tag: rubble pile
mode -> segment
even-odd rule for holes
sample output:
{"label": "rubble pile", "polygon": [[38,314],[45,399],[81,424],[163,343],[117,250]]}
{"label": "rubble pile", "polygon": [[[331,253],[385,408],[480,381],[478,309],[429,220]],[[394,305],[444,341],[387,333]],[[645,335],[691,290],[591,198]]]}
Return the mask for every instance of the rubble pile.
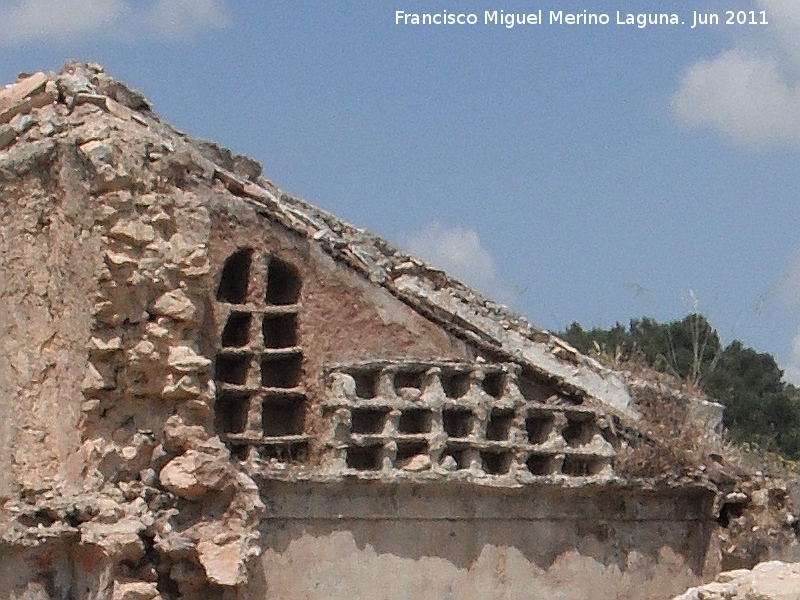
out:
{"label": "rubble pile", "polygon": [[797,600],[800,596],[800,563],[789,564],[776,561],[757,564],[752,570],[742,569],[724,572],[718,575],[714,582],[703,586],[693,588],[672,600]]}

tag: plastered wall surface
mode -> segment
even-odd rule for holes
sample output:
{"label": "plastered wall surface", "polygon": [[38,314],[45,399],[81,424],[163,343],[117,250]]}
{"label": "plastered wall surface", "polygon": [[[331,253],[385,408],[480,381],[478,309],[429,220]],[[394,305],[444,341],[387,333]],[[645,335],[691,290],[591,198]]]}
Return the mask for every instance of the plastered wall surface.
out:
{"label": "plastered wall surface", "polygon": [[311,488],[290,490],[273,484],[265,486],[266,511],[262,527],[264,598],[339,599],[369,597],[390,599],[543,598],[564,600],[670,598],[714,569],[710,525],[702,516],[710,497],[704,491],[660,493],[619,490],[610,495],[602,490],[536,487],[515,490],[409,486],[397,488],[352,484],[316,491]]}
{"label": "plastered wall surface", "polygon": [[80,186],[66,159],[62,168],[36,175],[27,174],[11,185],[4,185],[0,214],[0,408],[4,416],[0,428],[0,498],[9,497],[17,480],[31,490],[49,489],[58,475],[66,475],[65,462],[78,444],[77,426],[91,315],[87,301],[96,285],[92,276],[98,268],[100,243],[91,233],[91,217],[82,212]]}

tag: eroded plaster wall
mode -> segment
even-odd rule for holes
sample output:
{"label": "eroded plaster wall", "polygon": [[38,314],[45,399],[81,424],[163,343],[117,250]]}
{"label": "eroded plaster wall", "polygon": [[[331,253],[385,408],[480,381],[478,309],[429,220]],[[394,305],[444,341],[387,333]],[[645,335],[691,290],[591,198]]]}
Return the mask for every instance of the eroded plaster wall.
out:
{"label": "eroded plaster wall", "polygon": [[267,484],[262,489],[267,509],[262,524],[262,575],[254,578],[246,593],[252,598],[342,599],[376,597],[387,599],[516,599],[541,598],[565,600],[632,600],[669,598],[713,572],[712,524],[705,516],[712,496],[700,489],[647,492],[639,490],[537,486],[515,489],[438,486],[387,486],[351,483],[321,488]]}
{"label": "eroded plaster wall", "polygon": [[38,145],[30,151],[26,162],[5,166],[18,170],[10,180],[8,170],[3,172],[0,202],[0,376],[0,411],[4,415],[0,425],[0,499],[22,490],[33,493],[49,489],[58,475],[69,481],[77,479],[79,469],[68,470],[69,458],[79,443],[77,428],[82,398],[81,383],[86,369],[87,347],[92,320],[90,299],[96,287],[94,277],[101,260],[99,237],[93,233],[92,207],[86,207],[77,171],[69,156],[59,157],[59,149],[52,143]]}

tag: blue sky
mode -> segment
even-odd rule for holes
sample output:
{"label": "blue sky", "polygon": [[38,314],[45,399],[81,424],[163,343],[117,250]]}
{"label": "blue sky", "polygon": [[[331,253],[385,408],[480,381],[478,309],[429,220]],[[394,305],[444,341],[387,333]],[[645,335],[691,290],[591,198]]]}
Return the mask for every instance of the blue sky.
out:
{"label": "blue sky", "polygon": [[[263,1],[187,0],[0,0],[0,80],[12,82],[20,71],[57,69],[68,57],[101,62],[110,74],[143,91],[166,120],[195,136],[211,139],[262,161],[266,175],[288,191],[414,251],[516,309],[542,327],[559,331],[575,319],[585,326],[607,326],[645,315],[668,321],[695,309],[707,314],[727,343],[734,339],[776,356],[792,380],[800,382],[800,89],[800,3],[795,0],[479,0]],[[476,13],[478,26],[396,26],[394,12]],[[695,11],[724,15],[727,10],[765,11],[769,25],[723,25],[689,28]],[[546,23],[512,28],[483,24],[484,10],[530,13],[542,9]],[[611,22],[606,26],[548,25],[549,10],[607,12]],[[617,13],[677,13],[685,25],[639,27],[615,25]]]}

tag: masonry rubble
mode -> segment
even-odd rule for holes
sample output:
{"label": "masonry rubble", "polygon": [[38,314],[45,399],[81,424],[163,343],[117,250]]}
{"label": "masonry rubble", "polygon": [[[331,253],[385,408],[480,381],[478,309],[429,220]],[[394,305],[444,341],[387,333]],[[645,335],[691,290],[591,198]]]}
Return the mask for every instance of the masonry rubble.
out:
{"label": "masonry rubble", "polygon": [[[24,334],[12,324],[11,335],[44,337],[41,359],[19,353],[9,356],[13,369],[31,372],[27,385],[35,389],[71,342],[60,328],[80,323],[65,323],[54,300],[75,280],[92,274],[101,283],[89,311],[96,325],[85,349],[90,359],[76,382],[82,391],[80,453],[85,466],[79,477],[66,477],[54,456],[14,456],[11,469],[19,475],[21,490],[2,489],[4,526],[1,545],[75,554],[108,575],[113,600],[160,599],[164,590],[188,598],[227,594],[245,580],[245,563],[259,552],[256,529],[263,506],[253,480],[232,465],[228,448],[203,424],[213,404],[213,384],[208,376],[212,361],[199,353],[198,336],[190,331],[203,316],[203,279],[209,272],[207,249],[201,240],[209,216],[189,194],[171,198],[157,190],[160,181],[198,162],[213,177],[214,165],[175,134],[164,137],[166,130],[152,115],[143,97],[106,76],[99,67],[73,65],[56,74],[35,73],[0,91],[0,178],[6,192],[27,176],[41,177],[37,170],[74,144],[77,151],[55,178],[71,189],[61,207],[45,207],[46,190],[32,187],[27,191],[39,221],[12,223],[8,205],[3,212],[4,262],[22,261],[20,270],[4,269],[5,295],[31,287],[42,314],[11,314],[11,322],[32,327]],[[53,237],[45,255],[29,257],[50,264],[50,280],[25,281],[25,256],[7,248],[42,238],[43,219],[75,242]],[[132,435],[106,430],[102,416],[124,403],[149,401],[153,413],[165,416],[136,424]],[[29,597],[61,597],[73,583],[68,571],[58,573],[41,594],[37,582],[27,584]],[[122,129],[135,132],[143,154],[133,157],[122,152],[114,136]],[[83,185],[102,198],[90,214],[81,214],[78,204],[69,205]],[[76,243],[90,259],[72,267],[67,243]],[[48,426],[57,429],[59,407],[53,406]],[[154,161],[161,166],[150,171],[143,166]],[[134,181],[134,174],[151,177],[149,181]],[[77,179],[85,171],[87,181]]]}
{"label": "masonry rubble", "polygon": [[[528,485],[660,490],[668,484],[625,482],[614,471],[616,456],[647,436],[625,378],[501,306],[372,235],[288,195],[262,177],[260,164],[209,143],[194,140],[162,122],[142,95],[117,82],[95,64],[70,63],[56,73],[30,73],[0,91],[0,262],[3,351],[0,361],[0,408],[10,417],[0,432],[0,524],[0,575],[11,594],[0,598],[123,600],[240,598],[261,552],[262,522],[276,507],[265,507],[263,482],[342,485],[349,482],[417,485],[431,482],[518,490]],[[411,334],[396,329],[385,339],[364,326],[379,351],[401,334],[412,351],[373,358],[352,351],[342,363],[327,360],[312,377],[301,378],[324,339],[298,340],[303,309],[293,268],[274,257],[242,250],[226,232],[217,249],[209,241],[220,227],[211,212],[230,213],[244,228],[253,215],[316,245],[322,278],[333,263],[347,266],[352,290],[369,285],[379,319],[390,331],[402,309]],[[701,498],[722,489],[718,510],[742,505],[739,488],[718,486],[705,473],[669,484],[689,488]],[[330,322],[335,311],[316,317]],[[235,208],[219,198],[237,199]]]}
{"label": "masonry rubble", "polygon": [[752,570],[740,569],[720,573],[712,583],[690,589],[685,593],[677,596],[672,600],[797,600],[800,596],[800,563],[789,564],[778,561],[771,561],[758,564]]}

